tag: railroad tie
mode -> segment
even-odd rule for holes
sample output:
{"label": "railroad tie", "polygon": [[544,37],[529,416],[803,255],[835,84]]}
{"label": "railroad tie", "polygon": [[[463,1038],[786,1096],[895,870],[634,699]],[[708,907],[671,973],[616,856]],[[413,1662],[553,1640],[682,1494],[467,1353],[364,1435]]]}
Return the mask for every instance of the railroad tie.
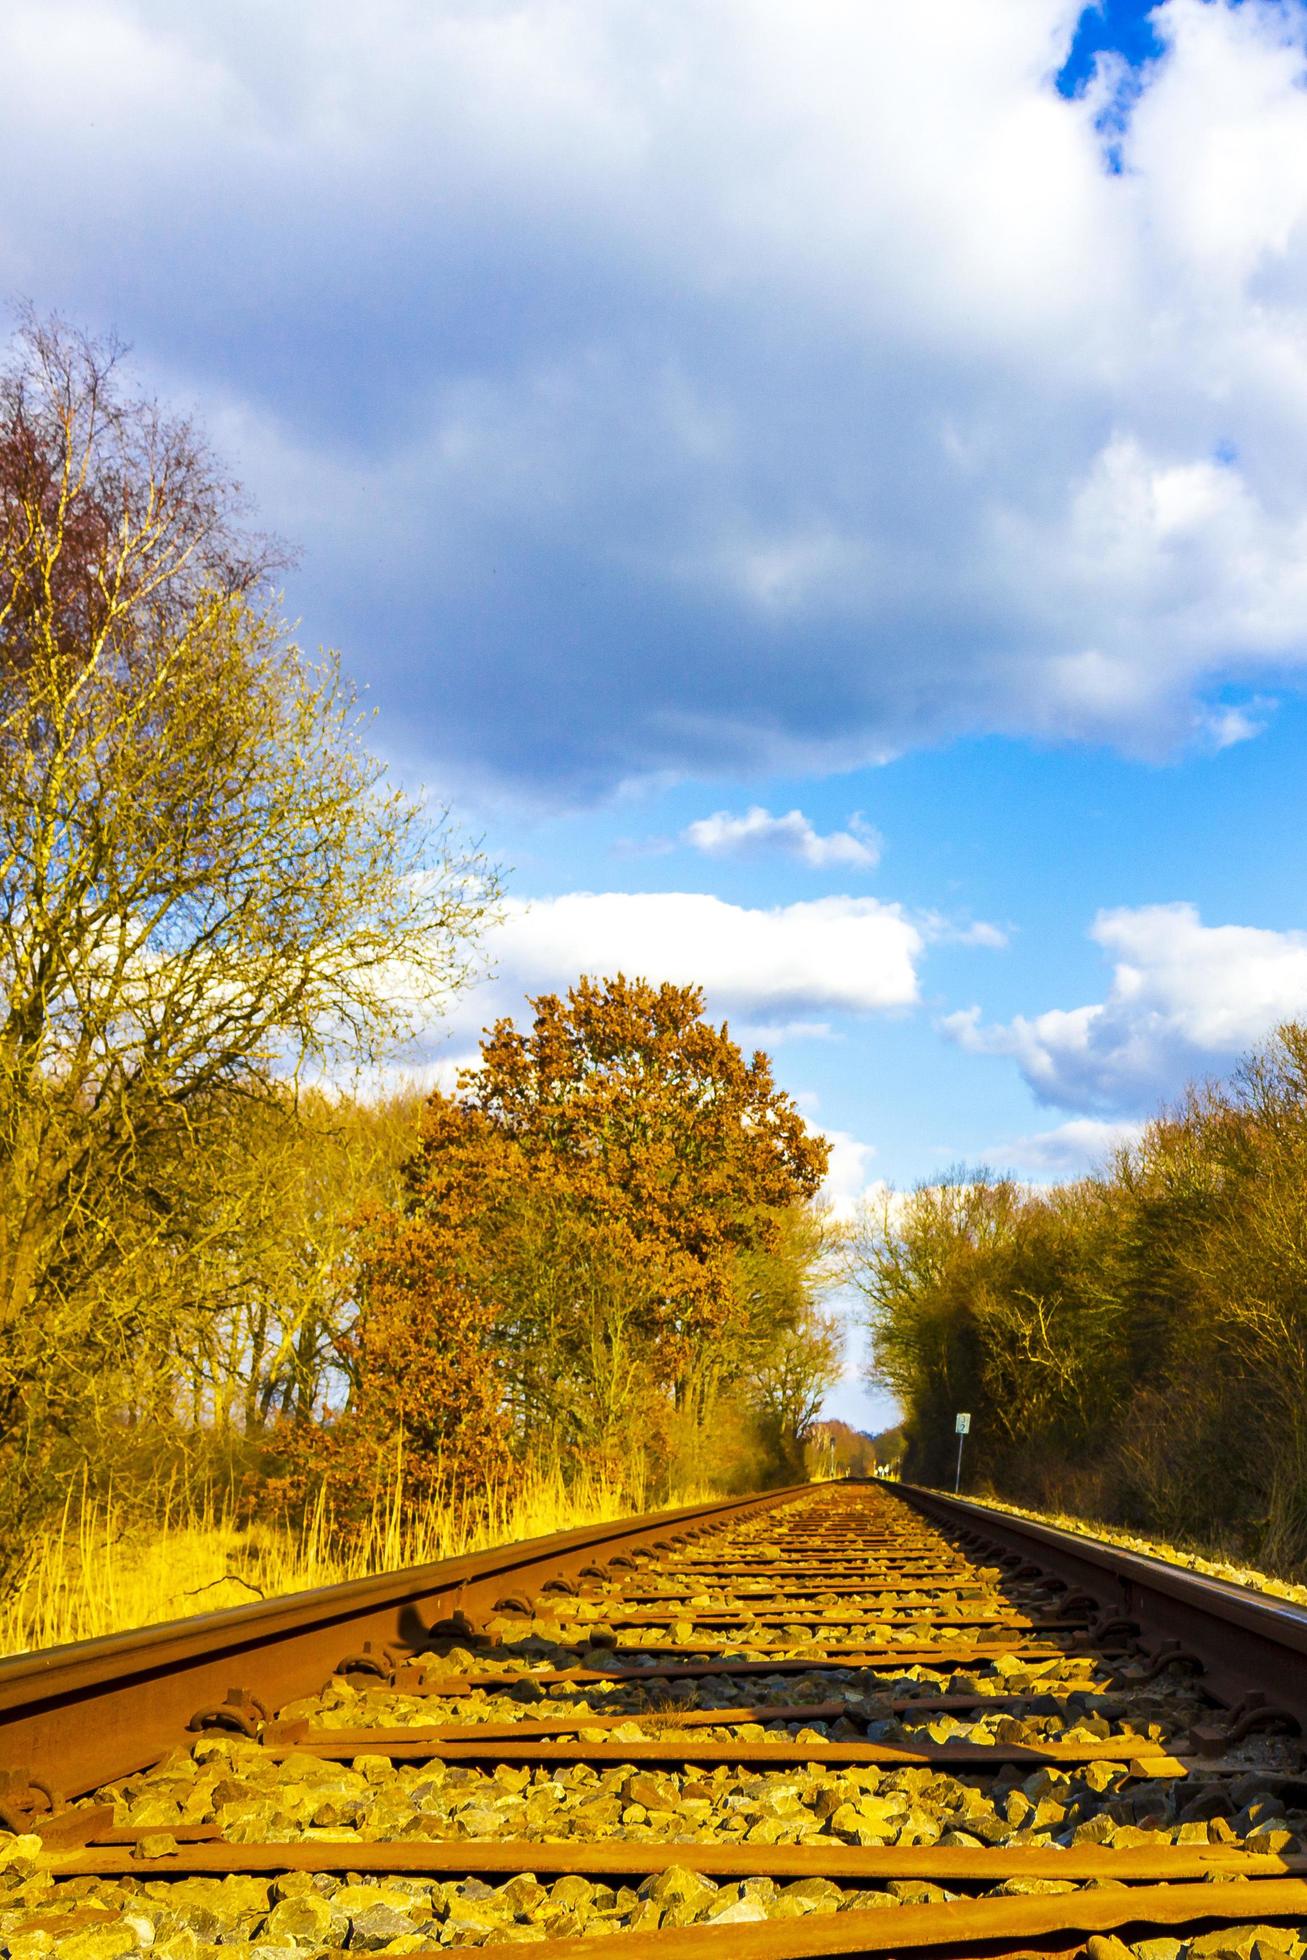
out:
{"label": "railroad tie", "polygon": [[[1228,1630],[1204,1650],[1200,1603],[1292,1644],[1289,1618],[1166,1579],[1186,1600],[1182,1646],[1133,1579],[1128,1616],[1111,1557],[965,1505],[870,1484],[825,1485],[638,1520],[325,1593],[222,1617],[231,1659],[208,1659],[203,1634],[167,1629],[70,1662],[64,1725],[55,1669],[32,1673],[23,1710],[20,1669],[10,1664],[13,1750],[5,1803],[22,1847],[0,1853],[0,1908],[11,1871],[49,1874],[26,1928],[54,1935],[158,1910],[165,1891],[184,1918],[193,1887],[236,1881],[258,1944],[356,1945],[407,1929],[429,1956],[467,1942],[492,1950],[538,1935],[546,1960],[569,1960],[591,1929],[613,1929],[615,1960],[801,1960],[806,1956],[1041,1945],[1075,1955],[1090,1935],[1307,1922],[1307,1782],[1293,1708],[1277,1705],[1297,1675],[1253,1658],[1245,1681],[1232,1676]],[[89,1793],[67,1804],[42,1793],[62,1786]]]}

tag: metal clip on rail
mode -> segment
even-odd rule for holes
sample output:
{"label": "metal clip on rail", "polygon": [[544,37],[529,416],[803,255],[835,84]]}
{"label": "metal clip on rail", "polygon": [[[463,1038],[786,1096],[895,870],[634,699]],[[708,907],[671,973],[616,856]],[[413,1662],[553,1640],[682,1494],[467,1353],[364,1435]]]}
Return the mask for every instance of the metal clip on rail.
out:
{"label": "metal clip on rail", "polygon": [[1131,1685],[1136,1687],[1156,1680],[1171,1667],[1181,1667],[1196,1674],[1203,1673],[1205,1664],[1200,1656],[1192,1649],[1184,1646],[1176,1639],[1164,1643],[1157,1648],[1148,1666],[1142,1673],[1131,1677]]}
{"label": "metal clip on rail", "polygon": [[1189,1744],[1195,1754],[1217,1757],[1255,1733],[1272,1732],[1301,1734],[1301,1724],[1294,1713],[1271,1702],[1263,1690],[1253,1690],[1229,1710],[1222,1727],[1215,1724],[1196,1726],[1190,1731]]}
{"label": "metal clip on rail", "polygon": [[397,1668],[407,1656],[389,1647],[365,1640],[361,1648],[346,1653],[335,1665],[332,1671],[335,1676],[370,1675],[389,1684],[393,1683]]}
{"label": "metal clip on rail", "polygon": [[1124,1616],[1107,1614],[1090,1625],[1086,1632],[1067,1645],[1067,1652],[1073,1654],[1090,1652],[1104,1647],[1110,1642],[1135,1642],[1142,1632],[1139,1623]]}
{"label": "metal clip on rail", "polygon": [[496,1601],[493,1609],[496,1613],[530,1618],[535,1612],[535,1601],[523,1592],[515,1592],[504,1596]]}
{"label": "metal clip on rail", "polygon": [[193,1712],[186,1725],[190,1732],[221,1731],[243,1734],[252,1739],[258,1736],[261,1726],[270,1719],[270,1711],[262,1701],[244,1688],[234,1687],[229,1689],[223,1703],[203,1707]]}
{"label": "metal clip on rail", "polygon": [[38,1818],[57,1812],[65,1800],[47,1781],[25,1769],[0,1771],[0,1825],[19,1836],[32,1830]]}
{"label": "metal clip on rail", "polygon": [[434,1622],[427,1631],[430,1651],[438,1651],[442,1644],[455,1644],[477,1648],[496,1647],[501,1644],[501,1636],[497,1629],[491,1629],[483,1622],[473,1618],[461,1607],[457,1607],[449,1615]]}

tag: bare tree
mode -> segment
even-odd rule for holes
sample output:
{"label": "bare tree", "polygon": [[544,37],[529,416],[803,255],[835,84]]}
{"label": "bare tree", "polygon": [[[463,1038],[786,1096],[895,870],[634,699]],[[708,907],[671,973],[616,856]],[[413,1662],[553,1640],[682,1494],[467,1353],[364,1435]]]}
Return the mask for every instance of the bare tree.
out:
{"label": "bare tree", "polygon": [[401,1039],[466,976],[475,934],[497,896],[494,872],[447,821],[385,786],[383,766],[368,752],[359,705],[332,655],[312,664],[288,640],[268,585],[274,553],[242,527],[242,497],[193,428],[123,391],[118,350],[28,316],[0,384],[0,1333],[0,1421],[12,1489],[36,1479],[49,1454],[37,1437],[66,1426],[166,1302],[161,1278],[203,1183],[206,1136],[226,1124],[232,1098],[265,1095],[306,1069],[368,1060]]}

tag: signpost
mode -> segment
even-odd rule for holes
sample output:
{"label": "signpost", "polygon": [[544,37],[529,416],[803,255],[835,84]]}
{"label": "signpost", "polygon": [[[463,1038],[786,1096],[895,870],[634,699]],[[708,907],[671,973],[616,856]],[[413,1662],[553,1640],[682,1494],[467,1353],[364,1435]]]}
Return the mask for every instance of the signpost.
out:
{"label": "signpost", "polygon": [[971,1423],[971,1413],[958,1412],[956,1416],[955,1427],[958,1438],[958,1452],[955,1479],[955,1494],[959,1493],[964,1439],[969,1432]]}

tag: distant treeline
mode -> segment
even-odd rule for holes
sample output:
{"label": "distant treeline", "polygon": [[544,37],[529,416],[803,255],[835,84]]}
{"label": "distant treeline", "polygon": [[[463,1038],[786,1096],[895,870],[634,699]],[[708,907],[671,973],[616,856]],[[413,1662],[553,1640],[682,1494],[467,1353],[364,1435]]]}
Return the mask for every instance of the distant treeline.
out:
{"label": "distant treeline", "polygon": [[876,1475],[878,1471],[897,1468],[903,1454],[903,1436],[898,1426],[875,1434],[857,1429],[836,1417],[814,1422],[808,1452],[810,1466],[833,1476],[863,1477]]}
{"label": "distant treeline", "polygon": [[972,1412],[965,1482],[968,1488],[1222,1548],[1283,1572],[1307,1569],[1307,1027],[1291,1023],[1239,1066],[1228,1084],[1193,1090],[1096,1175],[1045,1191],[982,1172],[961,1174],[887,1202],[856,1234],[855,1273],[870,1305],[876,1370],[905,1409],[905,1475],[929,1483],[952,1483],[956,1411]]}

